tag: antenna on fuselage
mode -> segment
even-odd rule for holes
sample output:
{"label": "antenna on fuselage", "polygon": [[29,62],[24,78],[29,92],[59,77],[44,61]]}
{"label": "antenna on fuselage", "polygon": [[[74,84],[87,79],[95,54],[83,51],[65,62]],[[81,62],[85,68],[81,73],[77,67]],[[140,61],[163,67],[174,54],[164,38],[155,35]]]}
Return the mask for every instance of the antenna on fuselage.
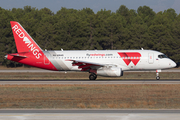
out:
{"label": "antenna on fuselage", "polygon": [[63,51],[62,47],[61,50],[62,51]]}
{"label": "antenna on fuselage", "polygon": [[141,50],[144,50],[142,47]]}

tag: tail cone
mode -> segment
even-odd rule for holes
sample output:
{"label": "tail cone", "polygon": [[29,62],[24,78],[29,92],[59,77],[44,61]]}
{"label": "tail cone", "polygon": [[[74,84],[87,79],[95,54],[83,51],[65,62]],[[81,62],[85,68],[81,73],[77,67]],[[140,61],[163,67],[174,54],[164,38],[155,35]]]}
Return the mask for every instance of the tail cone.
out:
{"label": "tail cone", "polygon": [[7,59],[8,55],[5,55],[4,58]]}

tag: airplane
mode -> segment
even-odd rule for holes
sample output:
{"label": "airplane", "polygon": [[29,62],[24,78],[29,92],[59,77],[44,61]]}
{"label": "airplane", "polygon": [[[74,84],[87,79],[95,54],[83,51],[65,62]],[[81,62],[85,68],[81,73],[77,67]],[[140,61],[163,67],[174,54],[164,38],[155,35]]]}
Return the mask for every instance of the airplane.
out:
{"label": "airplane", "polygon": [[14,21],[10,21],[11,26],[15,41],[17,50],[18,53],[12,53],[5,56],[6,59],[24,64],[44,69],[56,71],[75,71],[90,72],[89,80],[96,80],[97,76],[116,77],[123,76],[123,71],[140,71],[138,70],[148,71],[152,70],[156,71],[156,79],[158,80],[160,79],[159,72],[164,69],[172,68],[176,66],[176,64],[173,60],[169,59],[166,55],[160,52],[152,50],[95,50],[64,50],[62,49],[58,51],[52,51],[42,50],[38,45],[22,26],[18,22]]}

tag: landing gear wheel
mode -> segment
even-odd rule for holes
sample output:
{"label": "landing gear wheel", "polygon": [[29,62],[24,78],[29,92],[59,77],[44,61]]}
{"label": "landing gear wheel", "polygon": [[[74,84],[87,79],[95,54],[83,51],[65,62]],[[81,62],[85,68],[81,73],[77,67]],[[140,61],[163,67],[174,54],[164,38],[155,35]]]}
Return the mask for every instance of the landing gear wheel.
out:
{"label": "landing gear wheel", "polygon": [[89,75],[89,80],[96,80],[97,76],[97,75],[93,73]]}
{"label": "landing gear wheel", "polygon": [[160,70],[156,70],[156,80],[160,80],[159,73],[160,72],[162,71]]}
{"label": "landing gear wheel", "polygon": [[160,77],[158,76],[157,75],[156,80],[160,80]]}

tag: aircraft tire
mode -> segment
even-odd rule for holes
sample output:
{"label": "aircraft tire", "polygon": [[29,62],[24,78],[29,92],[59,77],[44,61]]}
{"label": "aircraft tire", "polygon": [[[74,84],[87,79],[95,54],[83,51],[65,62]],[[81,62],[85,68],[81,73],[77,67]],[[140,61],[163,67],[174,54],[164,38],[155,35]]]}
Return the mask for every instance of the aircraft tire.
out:
{"label": "aircraft tire", "polygon": [[97,75],[93,73],[89,75],[89,80],[96,80],[97,76]]}
{"label": "aircraft tire", "polygon": [[160,77],[158,76],[157,75],[156,80],[160,80]]}

